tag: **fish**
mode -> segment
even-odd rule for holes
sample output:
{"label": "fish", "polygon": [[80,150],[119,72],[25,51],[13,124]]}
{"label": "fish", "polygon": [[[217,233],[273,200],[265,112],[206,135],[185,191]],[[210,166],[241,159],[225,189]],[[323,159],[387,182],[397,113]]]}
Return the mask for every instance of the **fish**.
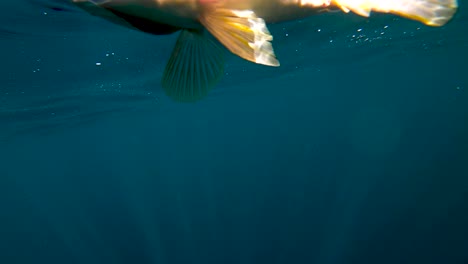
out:
{"label": "fish", "polygon": [[280,63],[274,52],[272,36],[268,28],[269,24],[296,20],[327,12],[342,11],[346,13],[353,13],[368,18],[372,12],[387,13],[418,21],[428,26],[438,27],[443,26],[452,19],[458,8],[458,0],[72,0],[76,5],[90,14],[107,20],[115,24],[154,35],[167,35],[179,32],[175,45],[162,74],[161,85],[166,95],[177,102],[196,102],[207,96],[220,80],[224,74],[225,57],[226,49],[232,53],[247,61],[265,66],[278,67]]}

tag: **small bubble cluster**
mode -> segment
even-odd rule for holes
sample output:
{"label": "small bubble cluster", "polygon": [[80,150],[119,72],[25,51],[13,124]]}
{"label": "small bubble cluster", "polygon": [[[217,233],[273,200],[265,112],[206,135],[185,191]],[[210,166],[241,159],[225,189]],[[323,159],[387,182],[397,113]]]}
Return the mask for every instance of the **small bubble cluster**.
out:
{"label": "small bubble cluster", "polygon": [[382,40],[391,40],[392,38],[388,36],[386,36],[386,31],[390,28],[388,27],[390,26],[386,25],[380,29],[368,30],[361,28],[356,29],[356,33],[347,36],[348,40],[347,41],[348,43],[359,44],[371,43],[372,42]]}

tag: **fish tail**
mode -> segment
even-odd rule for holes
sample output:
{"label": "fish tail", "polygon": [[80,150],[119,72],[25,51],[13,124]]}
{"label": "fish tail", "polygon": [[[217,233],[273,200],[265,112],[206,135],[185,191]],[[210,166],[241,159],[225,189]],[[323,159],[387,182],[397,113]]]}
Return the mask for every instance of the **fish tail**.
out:
{"label": "fish tail", "polygon": [[334,0],[333,3],[338,6],[344,11],[347,12],[351,11],[363,16],[369,16],[371,11],[394,14],[421,22],[429,26],[442,26],[452,19],[458,7],[458,3],[457,0]]}

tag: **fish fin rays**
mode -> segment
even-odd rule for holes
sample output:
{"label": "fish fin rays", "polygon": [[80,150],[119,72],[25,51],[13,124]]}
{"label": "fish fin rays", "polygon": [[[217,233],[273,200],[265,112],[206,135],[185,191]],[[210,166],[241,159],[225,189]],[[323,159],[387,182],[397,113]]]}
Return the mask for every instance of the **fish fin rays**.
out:
{"label": "fish fin rays", "polygon": [[246,60],[259,64],[270,66],[279,66],[279,62],[276,57],[271,42],[273,38],[267,28],[264,20],[256,16],[255,12],[248,10],[234,10],[217,7],[209,7],[202,11],[199,19],[202,25],[231,52]]}
{"label": "fish fin rays", "polygon": [[201,30],[182,30],[164,71],[162,79],[162,87],[166,94],[175,101],[184,102],[194,102],[199,100],[206,96],[211,89],[219,82],[224,72],[224,50],[222,46],[214,40],[210,38]]}
{"label": "fish fin rays", "polygon": [[396,0],[392,2],[393,7],[394,6],[390,12],[401,16],[416,20],[422,22],[427,25],[432,26],[442,26],[446,24],[454,15],[458,7],[458,3],[457,0],[416,0],[412,1],[406,0]]}
{"label": "fish fin rays", "polygon": [[386,13],[391,13],[422,22],[423,23],[430,26],[443,26],[453,17],[458,7],[458,3],[457,0],[391,0],[393,1],[385,0],[332,0],[333,4],[339,7],[344,11],[347,12],[351,11],[359,15],[367,17],[369,16],[371,11]]}

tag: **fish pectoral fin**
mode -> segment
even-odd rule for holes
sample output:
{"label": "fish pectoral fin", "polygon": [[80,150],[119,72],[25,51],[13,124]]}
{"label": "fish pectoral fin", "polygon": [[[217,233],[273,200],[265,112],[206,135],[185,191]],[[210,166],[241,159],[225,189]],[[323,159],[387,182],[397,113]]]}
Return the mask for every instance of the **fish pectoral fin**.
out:
{"label": "fish pectoral fin", "polygon": [[276,57],[271,42],[273,38],[268,30],[264,20],[256,16],[255,12],[248,10],[234,10],[217,7],[214,7],[204,9],[199,17],[200,21],[214,37],[218,39],[228,50],[242,58],[255,63],[270,66],[279,66],[279,62]]}
{"label": "fish pectoral fin", "polygon": [[447,23],[454,15],[458,7],[458,3],[457,0],[391,0],[393,1],[385,0],[332,0],[332,4],[337,6],[346,12],[353,11],[353,12],[363,16],[369,16],[370,12],[372,11],[384,13],[392,13],[404,17],[418,21],[430,26],[441,26]]}
{"label": "fish pectoral fin", "polygon": [[184,102],[194,102],[206,96],[222,77],[224,70],[224,48],[203,31],[199,30],[182,30],[178,38],[169,60],[165,68],[162,79],[162,87],[166,94],[175,101]]}

